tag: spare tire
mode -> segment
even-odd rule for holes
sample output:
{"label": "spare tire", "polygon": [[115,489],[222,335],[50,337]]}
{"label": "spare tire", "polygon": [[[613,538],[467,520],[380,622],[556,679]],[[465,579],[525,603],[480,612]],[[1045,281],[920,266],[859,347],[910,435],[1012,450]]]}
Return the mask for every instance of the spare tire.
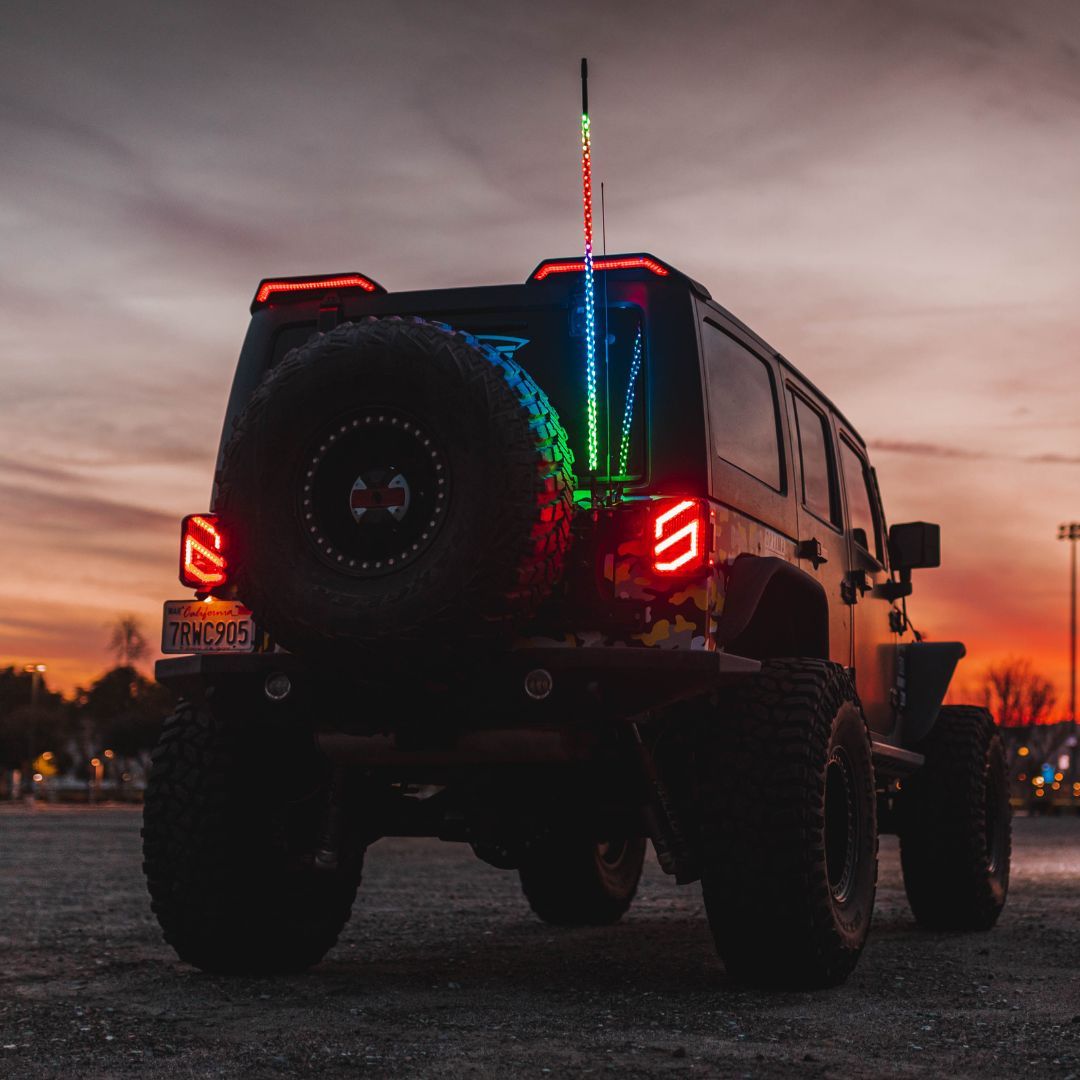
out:
{"label": "spare tire", "polygon": [[566,434],[545,394],[519,365],[468,335],[422,319],[373,318],[315,335],[268,373],[239,419],[221,460],[214,508],[227,532],[237,593],[276,642],[294,651],[408,638],[471,634],[531,613],[560,579],[570,538],[574,478]]}

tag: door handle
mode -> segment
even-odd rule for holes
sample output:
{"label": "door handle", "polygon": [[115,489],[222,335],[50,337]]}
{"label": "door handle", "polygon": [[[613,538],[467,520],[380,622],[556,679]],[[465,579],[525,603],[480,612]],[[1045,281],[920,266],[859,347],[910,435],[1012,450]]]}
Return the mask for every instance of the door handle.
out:
{"label": "door handle", "polygon": [[872,584],[866,571],[862,569],[855,569],[848,572],[842,582],[841,587],[842,599],[849,604],[855,604],[861,596],[872,588]]}
{"label": "door handle", "polygon": [[815,570],[822,564],[828,561],[821,544],[815,537],[810,539],[800,540],[797,546],[796,553],[798,558],[811,561]]}

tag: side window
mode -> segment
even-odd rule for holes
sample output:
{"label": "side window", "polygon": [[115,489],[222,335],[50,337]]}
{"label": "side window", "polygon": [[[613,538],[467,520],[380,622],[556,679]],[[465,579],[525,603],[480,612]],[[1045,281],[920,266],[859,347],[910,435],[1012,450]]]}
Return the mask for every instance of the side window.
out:
{"label": "side window", "polygon": [[840,519],[829,429],[824,415],[797,394],[792,394],[796,418],[801,461],[802,499],[803,505],[814,514],[823,520],[837,527]]}
{"label": "side window", "polygon": [[778,404],[772,371],[765,362],[707,320],[703,328],[711,432],[715,454],[778,491],[783,490],[780,450]]}
{"label": "side window", "polygon": [[862,458],[845,439],[841,439],[841,457],[850,523],[853,538],[856,544],[882,562],[882,547],[878,517],[874,509],[876,504],[872,495],[867,468]]}

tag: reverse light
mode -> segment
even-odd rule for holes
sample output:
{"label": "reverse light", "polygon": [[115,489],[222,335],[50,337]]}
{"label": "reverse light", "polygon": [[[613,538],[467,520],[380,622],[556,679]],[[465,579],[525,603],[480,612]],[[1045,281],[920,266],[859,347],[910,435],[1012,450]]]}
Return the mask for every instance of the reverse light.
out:
{"label": "reverse light", "polygon": [[346,289],[359,289],[368,293],[386,294],[386,290],[374,280],[358,273],[274,279],[265,279],[260,283],[252,304],[252,310],[267,303],[274,296],[319,291]]}
{"label": "reverse light", "polygon": [[702,500],[685,499],[674,503],[660,502],[654,511],[652,535],[652,565],[655,572],[662,574],[691,572],[702,568],[708,563],[707,534],[708,519],[706,505]]}
{"label": "reverse light", "polygon": [[186,515],[181,524],[180,582],[185,586],[203,592],[222,586],[227,581],[227,563],[224,553],[225,544],[217,515],[209,514]]}
{"label": "reverse light", "polygon": [[[645,255],[598,257],[592,260],[592,267],[595,272],[636,269],[645,269],[657,276],[664,277],[669,276],[670,272],[669,268],[651,256]],[[585,270],[585,259],[553,261],[542,262],[530,276],[530,280],[541,281],[553,274],[580,273]]]}

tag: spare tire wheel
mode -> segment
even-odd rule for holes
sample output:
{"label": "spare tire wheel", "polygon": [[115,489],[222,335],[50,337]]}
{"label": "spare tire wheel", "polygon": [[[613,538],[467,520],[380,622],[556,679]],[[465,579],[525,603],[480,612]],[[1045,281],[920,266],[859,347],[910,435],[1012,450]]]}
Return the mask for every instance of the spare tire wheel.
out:
{"label": "spare tire wheel", "polygon": [[237,593],[276,641],[292,651],[426,635],[472,633],[533,611],[560,579],[569,542],[574,482],[566,434],[545,394],[519,365],[465,334],[422,319],[374,318],[316,335],[267,374],[239,420],[220,463],[215,508],[228,532]]}

